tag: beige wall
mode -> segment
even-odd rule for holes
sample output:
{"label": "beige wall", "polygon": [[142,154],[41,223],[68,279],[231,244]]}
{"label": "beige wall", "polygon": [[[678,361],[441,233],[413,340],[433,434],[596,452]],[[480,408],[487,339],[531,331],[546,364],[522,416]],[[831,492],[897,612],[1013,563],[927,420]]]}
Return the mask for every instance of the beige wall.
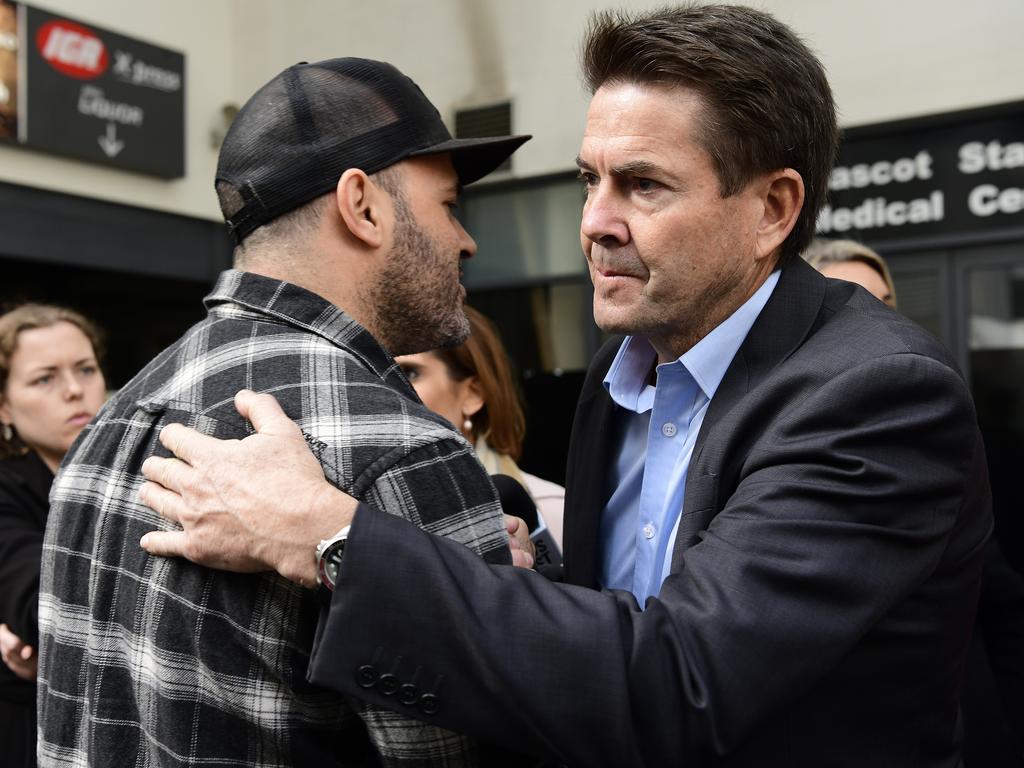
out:
{"label": "beige wall", "polygon": [[[148,0],[40,0],[37,5],[186,53],[187,176],[170,182],[0,146],[0,179],[213,219],[219,218],[211,186],[217,157],[208,140],[224,102],[239,102],[280,69],[295,62],[339,55],[359,55],[389,60],[412,76],[449,119],[455,108],[511,96],[515,103],[515,129],[537,136],[516,155],[515,174],[532,175],[569,169],[577,150],[586,102],[576,69],[577,46],[588,11],[606,4],[583,0],[385,0],[362,4],[343,0]],[[1024,21],[1022,0],[977,0],[971,4],[946,0],[863,0],[842,3],[826,0],[763,0],[757,4],[791,23],[823,57],[834,87],[845,126],[1024,99],[1024,51],[1017,40]],[[630,8],[651,7],[653,3],[630,2]]]}

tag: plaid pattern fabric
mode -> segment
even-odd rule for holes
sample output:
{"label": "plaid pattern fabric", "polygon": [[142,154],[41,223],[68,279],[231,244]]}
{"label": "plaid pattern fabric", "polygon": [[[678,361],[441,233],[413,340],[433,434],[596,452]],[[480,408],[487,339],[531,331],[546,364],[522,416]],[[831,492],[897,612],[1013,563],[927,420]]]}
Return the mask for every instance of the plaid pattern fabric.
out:
{"label": "plaid pattern fabric", "polygon": [[305,682],[320,603],[316,595],[272,574],[233,574],[208,570],[183,560],[150,557],[137,545],[142,533],[169,525],[137,500],[142,461],[154,452],[167,455],[156,439],[162,425],[178,421],[220,438],[241,438],[253,431],[232,406],[239,388],[272,393],[304,432],[331,482],[362,500],[468,546],[492,563],[510,562],[499,503],[470,446],[445,421],[425,409],[391,356],[361,326],[325,300],[296,286],[244,272],[227,271],[207,300],[209,315],[153,361],[106,405],[73,447],[55,483],[44,549],[40,604],[40,766],[255,766],[474,765],[480,761],[478,747],[464,737],[348,701]]}

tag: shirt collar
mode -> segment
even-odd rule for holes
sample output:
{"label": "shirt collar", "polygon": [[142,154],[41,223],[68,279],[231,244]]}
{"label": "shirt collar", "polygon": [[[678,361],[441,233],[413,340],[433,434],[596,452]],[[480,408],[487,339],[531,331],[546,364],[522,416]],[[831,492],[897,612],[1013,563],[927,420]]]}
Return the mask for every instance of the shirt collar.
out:
{"label": "shirt collar", "polygon": [[[778,283],[780,271],[775,270],[749,299],[676,361],[664,365],[682,365],[690,374],[709,400],[713,397],[731,362]],[[631,336],[624,340],[603,381],[605,387],[614,402],[624,408],[637,412],[649,410],[654,400],[645,395],[649,373],[656,358],[656,352],[645,337]]]}
{"label": "shirt collar", "polygon": [[219,277],[211,293],[203,301],[211,314],[221,313],[232,305],[266,316],[316,335],[356,356],[371,370],[390,385],[408,395],[414,392],[391,354],[363,327],[341,309],[317,294],[294,284],[278,280],[254,273],[237,270],[225,270]]}

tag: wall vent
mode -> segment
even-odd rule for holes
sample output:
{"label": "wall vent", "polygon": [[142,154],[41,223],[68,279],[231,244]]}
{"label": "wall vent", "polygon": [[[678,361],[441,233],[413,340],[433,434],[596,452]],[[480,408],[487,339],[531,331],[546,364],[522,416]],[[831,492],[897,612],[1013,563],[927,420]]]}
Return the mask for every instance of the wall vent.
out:
{"label": "wall vent", "polygon": [[[510,100],[478,107],[457,110],[455,114],[455,138],[481,138],[508,135],[512,135],[512,109]],[[495,170],[504,171],[511,170],[511,156]]]}

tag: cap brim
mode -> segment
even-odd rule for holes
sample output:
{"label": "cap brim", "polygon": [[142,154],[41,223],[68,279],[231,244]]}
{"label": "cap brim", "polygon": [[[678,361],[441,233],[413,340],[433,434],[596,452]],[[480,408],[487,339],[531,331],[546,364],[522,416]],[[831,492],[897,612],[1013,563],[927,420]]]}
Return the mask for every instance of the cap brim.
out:
{"label": "cap brim", "polygon": [[503,163],[515,150],[532,137],[531,135],[517,135],[500,137],[451,139],[412,153],[408,156],[420,156],[445,153],[451,153],[453,165],[461,185],[465,186],[486,176]]}

